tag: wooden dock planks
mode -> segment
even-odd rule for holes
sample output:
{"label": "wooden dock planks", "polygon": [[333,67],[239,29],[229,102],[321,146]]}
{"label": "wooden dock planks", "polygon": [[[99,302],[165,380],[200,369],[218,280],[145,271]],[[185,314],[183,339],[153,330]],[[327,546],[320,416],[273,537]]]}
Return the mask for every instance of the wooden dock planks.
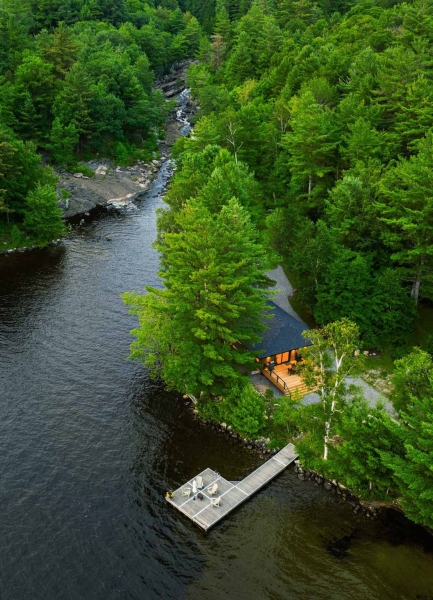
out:
{"label": "wooden dock planks", "polygon": [[[240,482],[231,482],[225,479],[218,473],[208,468],[199,474],[203,479],[203,487],[201,491],[202,499],[192,495],[193,479],[175,491],[172,497],[166,497],[167,501],[174,506],[197,525],[206,531],[230,513],[238,506],[248,499],[273,479],[294,461],[298,457],[293,444],[288,445]],[[220,505],[216,507],[211,504],[211,498],[220,498]],[[209,491],[216,482],[218,490],[212,497]],[[185,489],[191,489],[191,496],[182,494]]]}

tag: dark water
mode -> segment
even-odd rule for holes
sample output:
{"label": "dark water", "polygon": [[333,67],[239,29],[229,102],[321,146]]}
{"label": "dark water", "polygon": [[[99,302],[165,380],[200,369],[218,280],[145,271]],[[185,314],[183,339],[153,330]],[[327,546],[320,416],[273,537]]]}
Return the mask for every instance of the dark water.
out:
{"label": "dark water", "polygon": [[229,479],[241,479],[258,464],[257,456],[193,421],[175,394],[166,393],[159,384],[151,382],[141,366],[126,360],[134,318],[129,316],[119,297],[120,292],[158,283],[158,258],[151,245],[155,237],[155,209],[161,205],[160,194],[168,172],[167,163],[159,174],[154,187],[137,209],[124,215],[103,213],[79,227],[63,246],[0,259],[0,599],[15,600],[188,598],[193,599],[401,599],[433,599],[433,554],[427,537],[403,520],[390,517],[382,522],[369,523],[355,516],[328,493],[287,472],[206,536],[165,503],[164,491],[176,487],[207,466],[216,469]]}

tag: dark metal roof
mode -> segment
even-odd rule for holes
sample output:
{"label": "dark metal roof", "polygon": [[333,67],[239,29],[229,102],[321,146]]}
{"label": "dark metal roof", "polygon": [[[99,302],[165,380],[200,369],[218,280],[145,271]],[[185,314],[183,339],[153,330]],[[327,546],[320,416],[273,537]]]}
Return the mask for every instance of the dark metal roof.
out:
{"label": "dark metal roof", "polygon": [[305,323],[297,319],[278,306],[273,301],[268,301],[267,304],[271,317],[264,319],[264,323],[267,328],[262,337],[262,341],[252,346],[248,345],[249,350],[255,353],[257,358],[263,358],[307,346],[311,345],[311,341],[306,339],[302,336],[302,332],[309,329]]}

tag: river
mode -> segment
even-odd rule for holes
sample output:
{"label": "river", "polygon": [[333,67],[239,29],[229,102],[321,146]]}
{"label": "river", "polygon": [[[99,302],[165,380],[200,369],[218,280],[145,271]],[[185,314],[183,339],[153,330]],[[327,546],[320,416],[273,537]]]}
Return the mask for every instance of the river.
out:
{"label": "river", "polygon": [[228,479],[240,480],[261,462],[259,457],[223,435],[202,427],[184,408],[180,398],[150,379],[142,366],[127,360],[135,319],[129,315],[119,296],[124,290],[141,290],[145,284],[159,285],[157,252],[151,247],[156,235],[155,210],[163,205],[161,195],[171,171],[165,162],[146,197],[123,214],[101,211],[74,225],[72,236],[59,246],[0,258],[0,598],[4,600],[225,599],[334,599],[433,599],[433,553],[431,540],[423,530],[392,514],[372,523],[354,515],[332,495],[309,482],[300,482],[289,470],[206,535],[164,502],[165,490],[175,488],[206,467],[217,469]]}

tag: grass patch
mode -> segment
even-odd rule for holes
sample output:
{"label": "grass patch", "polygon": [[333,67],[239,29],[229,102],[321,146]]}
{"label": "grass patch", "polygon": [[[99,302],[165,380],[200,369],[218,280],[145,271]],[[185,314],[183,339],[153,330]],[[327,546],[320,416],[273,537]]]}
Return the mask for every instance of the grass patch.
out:
{"label": "grass patch", "polygon": [[367,357],[365,361],[365,371],[373,370],[379,370],[386,374],[392,373],[394,369],[394,362],[392,357],[390,353],[384,351],[380,356],[374,357]]}
{"label": "grass patch", "polygon": [[87,177],[93,177],[94,175],[94,171],[90,168],[85,165],[79,164],[75,164],[77,165],[71,166],[68,168],[69,172],[73,174],[80,173]]}

